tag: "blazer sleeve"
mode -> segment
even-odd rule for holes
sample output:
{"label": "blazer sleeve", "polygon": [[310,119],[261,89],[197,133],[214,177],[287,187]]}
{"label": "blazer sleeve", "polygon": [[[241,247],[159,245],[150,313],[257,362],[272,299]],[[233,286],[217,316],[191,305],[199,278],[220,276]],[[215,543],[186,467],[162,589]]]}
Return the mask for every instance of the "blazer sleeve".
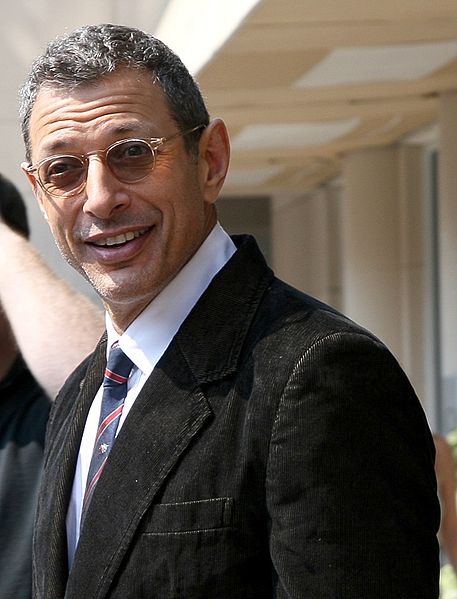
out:
{"label": "blazer sleeve", "polygon": [[439,521],[439,509],[436,493],[433,444],[423,411],[405,375],[385,346],[368,335],[361,333],[337,333],[317,342],[298,361],[281,398],[272,433],[266,484],[267,504],[271,520],[270,547],[276,582],[276,599],[294,598],[321,599],[384,599],[388,598],[431,599],[438,597],[438,548],[436,538]]}

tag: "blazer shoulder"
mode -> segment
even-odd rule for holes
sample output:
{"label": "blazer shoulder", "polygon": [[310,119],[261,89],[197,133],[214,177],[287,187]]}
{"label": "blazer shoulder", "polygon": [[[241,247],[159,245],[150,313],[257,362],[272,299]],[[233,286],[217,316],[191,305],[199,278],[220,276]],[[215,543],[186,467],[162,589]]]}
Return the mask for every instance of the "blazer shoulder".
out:
{"label": "blazer shoulder", "polygon": [[384,345],[373,333],[352,320],[338,310],[319,300],[291,286],[275,277],[264,296],[259,309],[258,318],[261,323],[260,327],[265,327],[266,323],[270,323],[269,328],[273,331],[281,332],[288,338],[292,337],[301,342],[296,347],[306,348],[328,337],[351,334],[364,337],[377,345]]}

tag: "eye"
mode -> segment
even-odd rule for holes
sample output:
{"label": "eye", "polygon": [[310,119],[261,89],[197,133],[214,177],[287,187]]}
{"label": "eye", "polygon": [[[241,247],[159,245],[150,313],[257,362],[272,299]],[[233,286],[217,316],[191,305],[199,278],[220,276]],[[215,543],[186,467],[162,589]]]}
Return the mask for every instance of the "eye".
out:
{"label": "eye", "polygon": [[59,156],[61,157],[52,158],[44,162],[39,169],[39,175],[44,185],[51,188],[65,189],[79,184],[84,177],[85,170],[84,165],[78,157],[74,156]]}
{"label": "eye", "polygon": [[133,157],[142,156],[145,154],[150,154],[150,148],[147,144],[141,143],[134,143],[130,142],[126,144],[125,151],[125,155],[129,157]]}
{"label": "eye", "polygon": [[40,169],[42,177],[45,181],[78,171],[82,171],[84,167],[80,160],[78,158],[70,156],[65,156],[51,159],[43,164]]}
{"label": "eye", "polygon": [[148,161],[153,158],[153,154],[149,145],[145,142],[141,140],[126,140],[114,146],[109,153],[109,160],[114,163],[127,163],[131,162],[134,163],[138,161]]}
{"label": "eye", "polygon": [[152,170],[154,166],[155,156],[153,151],[146,141],[139,139],[131,139],[122,141],[112,146],[107,155],[107,162],[110,169],[115,176],[120,180],[126,182],[132,182],[140,180],[147,176]]}

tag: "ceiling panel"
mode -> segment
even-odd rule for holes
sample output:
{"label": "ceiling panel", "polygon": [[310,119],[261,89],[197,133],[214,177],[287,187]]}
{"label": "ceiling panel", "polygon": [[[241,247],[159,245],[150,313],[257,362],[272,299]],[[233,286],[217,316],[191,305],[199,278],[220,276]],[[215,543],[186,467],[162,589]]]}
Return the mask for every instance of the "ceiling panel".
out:
{"label": "ceiling panel", "polygon": [[349,21],[355,21],[416,19],[425,19],[438,16],[448,18],[452,16],[457,16],[457,8],[455,0],[385,0],[379,1],[371,0],[264,0],[252,14],[249,20],[255,24],[308,22],[315,23],[320,21],[342,23]]}
{"label": "ceiling panel", "polygon": [[[211,111],[227,121],[233,142],[232,163],[238,174],[227,181],[227,194],[243,193],[241,182],[249,180],[249,170],[258,175],[251,178],[250,191],[262,193],[304,189],[337,173],[342,156],[348,153],[396,142],[436,120],[439,107],[439,94],[457,90],[457,1],[414,0],[373,2],[364,0],[262,0],[201,72],[200,80]],[[297,144],[297,136],[313,138],[310,131],[319,124],[355,119],[358,125],[345,135],[319,143]],[[278,145],[266,143],[266,131],[287,131],[287,127],[296,134],[285,135]]]}
{"label": "ceiling panel", "polygon": [[393,45],[336,48],[332,51],[322,60],[306,71],[294,85],[301,88],[342,85],[364,83],[375,83],[381,81],[406,81],[418,79],[428,76],[434,72],[447,66],[457,58],[457,40],[448,41]]}
{"label": "ceiling panel", "polygon": [[286,88],[291,87],[303,73],[318,64],[327,54],[326,50],[313,50],[305,53],[301,50],[269,53],[267,57],[264,53],[251,52],[241,53],[220,52],[215,57],[198,75],[198,79],[204,90],[207,86],[213,89],[223,89],[227,90],[240,89],[254,89],[275,87]]}
{"label": "ceiling panel", "polygon": [[276,21],[265,25],[255,25],[250,21],[244,24],[234,35],[224,47],[224,53],[268,52],[294,50],[306,50],[327,49],[336,47],[410,43],[411,42],[445,41],[457,38],[457,15],[448,17],[432,17],[428,19],[402,20],[355,21],[339,22],[332,21],[312,23],[297,22],[293,23],[281,23]]}

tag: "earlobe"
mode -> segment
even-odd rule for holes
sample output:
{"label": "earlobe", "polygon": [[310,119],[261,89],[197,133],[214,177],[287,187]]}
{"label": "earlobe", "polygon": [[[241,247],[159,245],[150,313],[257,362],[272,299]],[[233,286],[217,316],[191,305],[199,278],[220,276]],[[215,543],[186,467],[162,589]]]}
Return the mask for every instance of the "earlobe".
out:
{"label": "earlobe", "polygon": [[224,182],[228,170],[230,155],[230,146],[228,133],[225,124],[221,119],[217,118],[212,120],[203,132],[200,142],[200,154],[199,159],[200,169],[200,173],[205,200],[208,204],[213,204],[217,199]]}

